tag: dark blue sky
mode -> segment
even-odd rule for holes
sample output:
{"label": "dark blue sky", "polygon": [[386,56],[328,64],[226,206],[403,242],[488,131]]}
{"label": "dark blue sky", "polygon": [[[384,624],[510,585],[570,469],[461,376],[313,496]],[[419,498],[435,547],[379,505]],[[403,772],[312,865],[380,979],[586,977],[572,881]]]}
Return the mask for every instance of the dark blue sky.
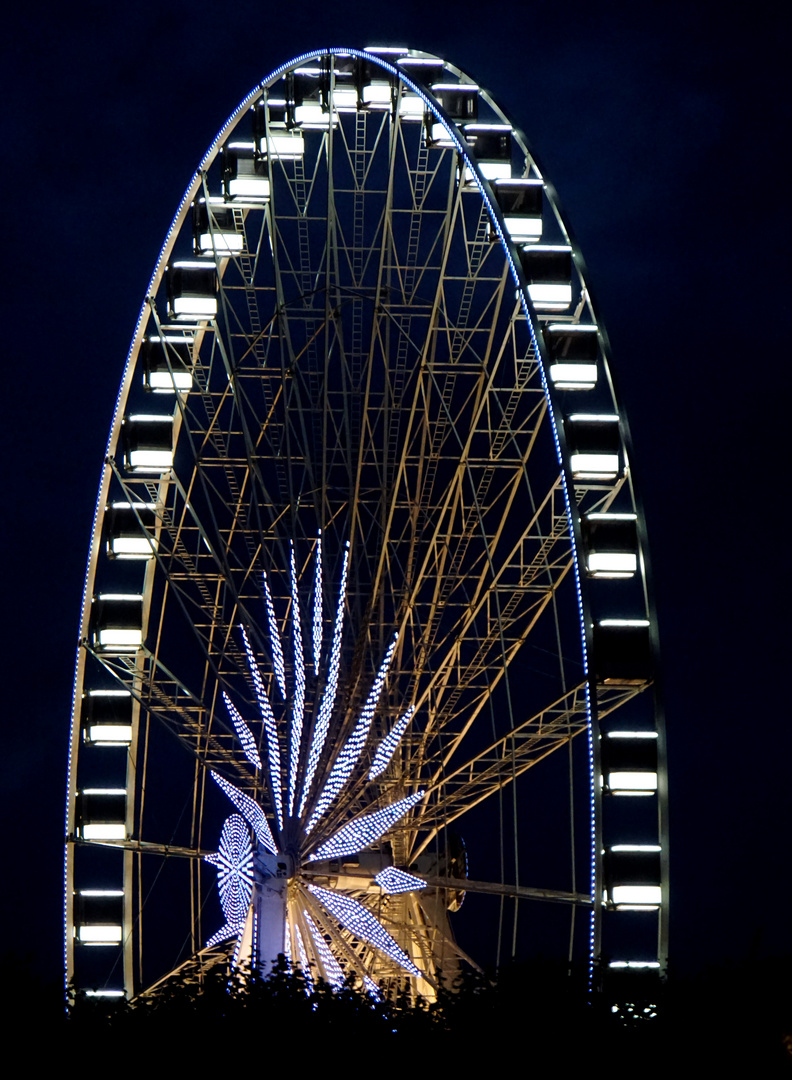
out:
{"label": "dark blue sky", "polygon": [[716,18],[676,3],[471,5],[375,4],[287,5],[144,2],[122,9],[79,1],[67,6],[28,5],[6,21],[3,59],[5,385],[3,434],[5,479],[6,697],[2,786],[6,873],[18,884],[3,892],[3,926],[25,912],[29,946],[43,972],[54,973],[60,963],[61,837],[72,669],[91,512],[115,393],[142,296],[170,218],[202,153],[237,102],[275,66],[307,49],[330,45],[404,44],[445,55],[488,88],[526,132],[552,178],[581,244],[613,347],[615,377],[632,426],[636,469],[649,525],[663,652],[671,778],[672,958],[683,969],[759,951],[773,956],[792,949],[789,915],[790,729],[786,688],[787,528],[781,466],[787,443],[785,313],[788,292],[789,200],[781,185],[780,153],[789,129],[786,34],[769,5],[755,3]]}

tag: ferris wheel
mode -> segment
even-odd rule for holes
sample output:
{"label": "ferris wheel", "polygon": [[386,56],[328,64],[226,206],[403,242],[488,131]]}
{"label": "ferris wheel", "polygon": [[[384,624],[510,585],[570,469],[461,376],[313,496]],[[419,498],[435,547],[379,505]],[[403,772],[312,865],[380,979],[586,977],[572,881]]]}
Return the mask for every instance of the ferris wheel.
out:
{"label": "ferris wheel", "polygon": [[309,52],[280,67],[239,105],[204,156],[168,231],[140,314],[113,417],[91,540],[75,676],[65,855],[66,973],[84,993],[133,996],[173,974],[248,961],[265,972],[277,956],[336,986],[349,977],[376,994],[405,989],[429,997],[463,965],[490,965],[539,952],[586,964],[626,1010],[650,1001],[667,953],[667,851],[663,731],[656,689],[656,631],[648,578],[644,525],[630,470],[630,439],[609,373],[607,338],[593,306],[584,266],[551,187],[523,136],[486,92],[451,63],[412,49],[343,49]]}

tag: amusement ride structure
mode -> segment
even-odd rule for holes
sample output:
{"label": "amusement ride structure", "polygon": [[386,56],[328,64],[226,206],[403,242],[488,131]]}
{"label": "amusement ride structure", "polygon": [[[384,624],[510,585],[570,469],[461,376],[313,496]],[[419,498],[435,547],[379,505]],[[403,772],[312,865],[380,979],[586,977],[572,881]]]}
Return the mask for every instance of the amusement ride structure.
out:
{"label": "amusement ride structure", "polygon": [[490,965],[543,952],[581,965],[621,1009],[650,1012],[667,953],[667,839],[663,729],[656,687],[657,647],[643,517],[632,480],[630,434],[611,381],[608,340],[592,302],[586,270],[551,186],[526,140],[488,93],[452,64],[415,50],[334,48],[307,53],[277,69],[240,103],[199,164],[162,247],[137,324],[113,416],[90,546],[76,668],[68,792],[65,873],[66,970],[79,991],[134,997],[175,972],[198,978],[209,965],[248,962],[266,972],[279,954],[313,979],[430,996],[463,965]]}

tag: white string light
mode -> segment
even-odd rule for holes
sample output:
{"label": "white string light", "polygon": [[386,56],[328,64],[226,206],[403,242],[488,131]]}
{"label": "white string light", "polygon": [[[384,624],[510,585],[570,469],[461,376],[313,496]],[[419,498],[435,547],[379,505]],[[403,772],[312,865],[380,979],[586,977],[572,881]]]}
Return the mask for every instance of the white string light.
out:
{"label": "white string light", "polygon": [[301,932],[298,925],[294,924],[294,930],[300,961],[302,972],[306,980],[306,993],[309,994],[313,991],[313,979],[310,970],[308,958]]}
{"label": "white string light", "polygon": [[397,748],[416,709],[412,705],[403,716],[399,719],[390,732],[382,741],[375,754],[368,776],[368,780],[373,780],[384,772]]}
{"label": "white string light", "polygon": [[[209,941],[210,946],[236,935],[238,953],[254,888],[253,849],[244,820],[250,824],[261,847],[275,856],[279,852],[264,810],[251,798],[215,772],[210,773],[243,817],[232,815],[224,825],[217,854],[205,858],[218,868],[218,883],[225,924]],[[353,729],[340,750],[311,815],[306,832],[310,831],[341,793],[363,753],[398,641],[396,634],[387,649]],[[329,734],[338,688],[350,545],[346,542],[324,687],[312,734],[298,814],[303,814]],[[292,817],[296,800],[306,702],[305,662],[296,553],[293,542],[290,546],[290,582],[294,660],[294,680],[289,735],[288,812]],[[421,790],[388,806],[351,820],[308,856],[308,862],[354,854],[374,844],[425,795]],[[382,951],[412,975],[420,976],[420,971],[367,908],[347,896],[311,885],[307,886],[348,931]],[[284,946],[290,964],[296,949],[309,994],[314,986],[307,945],[331,986],[343,985],[343,969],[316,922],[303,911],[304,937],[294,916]],[[240,628],[266,737],[272,795],[279,826],[283,829],[283,791],[277,723],[245,627]],[[322,536],[319,532],[314,553],[312,638],[314,667],[318,676],[322,666]],[[288,696],[282,644],[266,573],[263,580],[276,681],[285,700]],[[415,711],[410,707],[378,746],[369,776],[379,775],[388,765]],[[262,768],[262,760],[252,731],[224,691],[223,699],[247,759],[257,768]],[[397,893],[425,887],[424,881],[392,866],[379,873],[375,880],[385,892]],[[369,994],[381,999],[381,991],[369,976],[363,976]]]}
{"label": "white string light", "polygon": [[282,797],[280,751],[275,720],[265,688],[244,627],[240,627],[247,656],[250,672],[253,678],[256,694],[267,737],[267,747],[273,798],[279,828],[283,830],[283,802]]}
{"label": "white string light", "polygon": [[262,571],[262,575],[265,597],[271,646],[273,657],[273,664],[276,678],[282,697],[286,699],[286,690],[285,673],[281,640],[271,595],[266,571]]}
{"label": "white string light", "polygon": [[382,951],[411,974],[418,977],[421,973],[372,913],[361,904],[347,896],[327,890],[309,883],[308,888],[317,898],[338,920],[348,931]]}
{"label": "white string light", "polygon": [[300,750],[302,741],[303,722],[305,703],[305,669],[301,625],[301,619],[294,546],[290,540],[290,565],[294,663],[295,677],[295,693],[292,707],[289,779],[289,816],[293,815]]}
{"label": "white string light", "polygon": [[292,951],[291,936],[287,920],[286,931],[284,937],[284,954],[289,968],[291,968],[292,960]]}
{"label": "white string light", "polygon": [[356,725],[335,762],[305,831],[308,835],[319,819],[339,793],[350,776],[363,750],[399,636],[395,635],[386,653]]}
{"label": "white string light", "polygon": [[222,696],[246,757],[256,768],[261,769],[262,765],[253,735],[245,722],[228,697],[227,693],[223,691]]}
{"label": "white string light", "polygon": [[308,912],[304,909],[303,914],[311,934],[315,948],[321,962],[326,982],[335,988],[342,986],[344,981],[344,974],[338,962],[316,924]]}
{"label": "white string light", "polygon": [[321,657],[323,609],[322,586],[322,537],[320,529],[318,535],[314,558],[313,618],[313,654],[315,675],[318,679]]}
{"label": "white string light", "polygon": [[212,947],[225,939],[242,935],[253,892],[253,854],[250,835],[243,818],[233,813],[223,825],[217,853],[204,856],[205,861],[215,866],[218,872],[218,886],[225,923],[223,927],[207,941],[207,947]]}
{"label": "white string light", "polygon": [[383,891],[389,894],[395,894],[408,892],[418,889],[425,888],[427,883],[423,880],[395,867],[388,867],[375,875],[374,879]]}
{"label": "white string light", "polygon": [[327,681],[313,733],[299,811],[299,815],[302,816],[309,794],[321,753],[325,743],[335,702],[338,680],[349,554],[349,541],[345,546],[339,595],[335,616],[333,637]]}
{"label": "white string light", "polygon": [[307,857],[309,862],[355,854],[375,843],[390,827],[424,796],[425,791],[419,791],[375,812],[364,815],[349,822]]}
{"label": "white string light", "polygon": [[278,854],[269,824],[263,811],[252,799],[215,772],[211,771],[212,777],[252,827],[259,842],[268,851],[272,854]]}

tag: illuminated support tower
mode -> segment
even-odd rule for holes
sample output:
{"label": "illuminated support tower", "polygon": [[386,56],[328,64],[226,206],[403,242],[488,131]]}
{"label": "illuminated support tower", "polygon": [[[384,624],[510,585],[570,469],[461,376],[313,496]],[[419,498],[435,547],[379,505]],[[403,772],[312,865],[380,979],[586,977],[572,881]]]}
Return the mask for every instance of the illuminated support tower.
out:
{"label": "illuminated support tower", "polygon": [[65,900],[67,972],[84,993],[136,995],[162,978],[248,958],[266,971],[277,954],[335,985],[351,974],[370,991],[434,995],[441,973],[541,952],[580,964],[619,1010],[651,1014],[666,959],[668,896],[663,732],[656,688],[657,643],[643,519],[633,483],[629,432],[611,381],[607,338],[592,301],[585,266],[550,185],[521,132],[482,88],[449,62],[411,49],[341,49],[305,53],[264,79],[235,110],[199,164],[162,247],[140,314],[114,412],[91,540],[76,668],[67,813]]}

